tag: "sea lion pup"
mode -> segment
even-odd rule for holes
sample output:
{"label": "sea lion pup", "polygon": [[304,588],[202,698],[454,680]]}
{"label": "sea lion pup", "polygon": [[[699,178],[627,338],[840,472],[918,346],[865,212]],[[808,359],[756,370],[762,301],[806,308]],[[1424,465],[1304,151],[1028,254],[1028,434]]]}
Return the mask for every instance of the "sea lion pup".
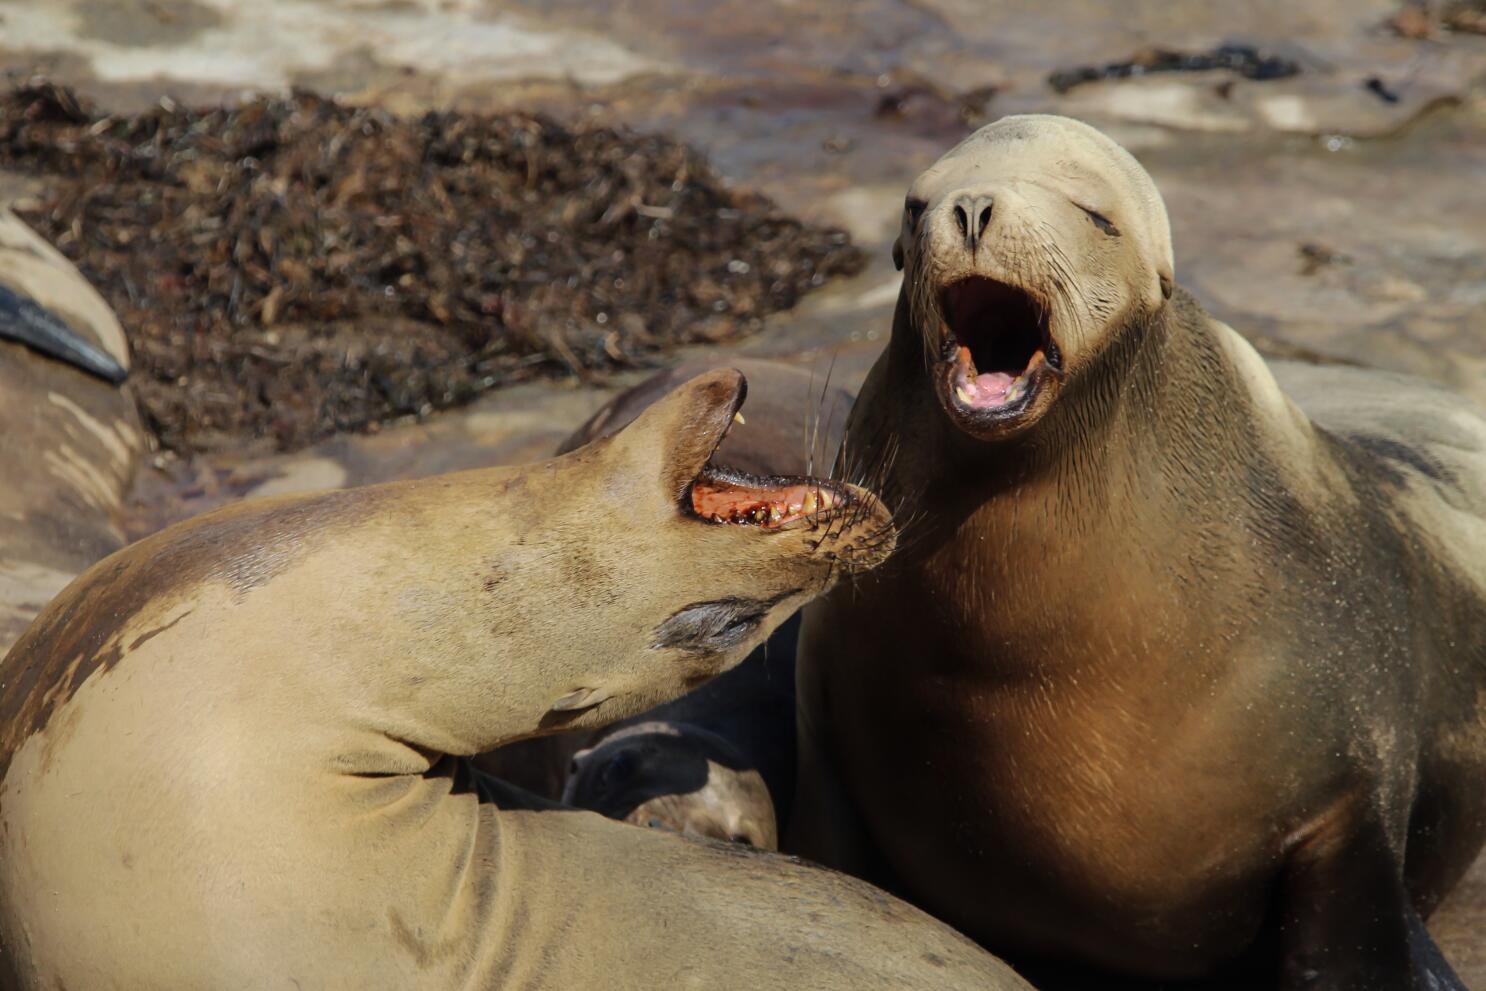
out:
{"label": "sea lion pup", "polygon": [[1186,979],[1252,966],[1248,987],[1422,989],[1454,982],[1419,923],[1470,864],[1486,836],[1486,426],[1481,410],[1424,382],[1358,369],[1264,363],[1250,346],[1175,285],[1167,215],[1153,181],[1128,153],[1091,127],[1063,117],[1007,117],[967,138],[911,184],[895,252],[906,273],[889,345],[861,391],[847,429],[865,460],[903,439],[882,495],[922,522],[884,570],[806,608],[799,655],[801,779],[787,850],[876,879],[1013,960],[1060,956],[1144,978]]}
{"label": "sea lion pup", "polygon": [[742,376],[726,370],[695,380],[610,439],[545,463],[242,504],[171,527],[103,560],[57,597],[0,666],[0,948],[9,988],[340,988],[1025,987],[1006,968],[947,928],[859,882],[767,855],[683,842],[580,812],[502,810],[462,756],[547,730],[600,724],[640,710],[736,662],[796,605],[841,576],[877,564],[893,544],[888,515],[865,490],[811,479],[745,479],[708,462],[743,399]]}
{"label": "sea lion pup", "polygon": [[766,850],[778,849],[778,830],[774,807],[762,775],[724,737],[688,723],[646,719],[623,727],[575,754],[562,798],[563,803],[637,825],[733,842]]}

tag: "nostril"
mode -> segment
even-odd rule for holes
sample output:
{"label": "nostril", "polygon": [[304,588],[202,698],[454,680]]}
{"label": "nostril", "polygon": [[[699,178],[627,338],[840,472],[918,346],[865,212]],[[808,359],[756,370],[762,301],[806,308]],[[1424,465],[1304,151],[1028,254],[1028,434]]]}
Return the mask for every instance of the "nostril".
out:
{"label": "nostril", "polygon": [[968,216],[963,207],[957,205],[954,209],[954,216],[962,236],[968,234]]}
{"label": "nostril", "polygon": [[981,210],[978,220],[978,226],[977,235],[983,235],[986,228],[991,218],[992,210],[992,205],[988,204]]}

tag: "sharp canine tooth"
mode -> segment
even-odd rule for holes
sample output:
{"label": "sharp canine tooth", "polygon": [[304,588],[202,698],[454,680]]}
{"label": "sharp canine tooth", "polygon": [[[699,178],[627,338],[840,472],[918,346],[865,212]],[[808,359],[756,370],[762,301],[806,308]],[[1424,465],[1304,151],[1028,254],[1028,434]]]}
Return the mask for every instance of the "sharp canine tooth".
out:
{"label": "sharp canine tooth", "polygon": [[971,404],[973,399],[963,386],[957,385],[956,388],[956,394],[960,401],[967,404]]}
{"label": "sharp canine tooth", "polygon": [[733,414],[733,421],[741,425],[745,425],[746,421],[740,411]]}
{"label": "sharp canine tooth", "polygon": [[812,514],[816,512],[820,502],[815,490],[811,489],[805,496],[802,506],[803,511],[807,514]]}
{"label": "sharp canine tooth", "polygon": [[777,504],[770,507],[769,520],[772,523],[776,523],[781,519],[782,515],[781,511]]}

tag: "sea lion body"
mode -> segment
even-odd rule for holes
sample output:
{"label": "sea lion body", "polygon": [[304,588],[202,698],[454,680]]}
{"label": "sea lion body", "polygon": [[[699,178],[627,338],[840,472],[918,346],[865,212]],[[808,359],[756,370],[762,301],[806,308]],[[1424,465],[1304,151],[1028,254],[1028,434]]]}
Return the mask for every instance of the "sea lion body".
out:
{"label": "sea lion body", "polygon": [[1000,953],[1152,979],[1212,978],[1248,969],[1245,981],[1291,988],[1458,987],[1419,923],[1464,872],[1486,839],[1486,417],[1468,403],[1411,379],[1356,369],[1266,363],[1173,283],[1164,207],[1135,160],[1090,127],[1058,118],[1009,118],[971,137],[913,185],[899,249],[907,269],[891,342],[860,394],[849,429],[863,458],[897,447],[883,496],[920,522],[901,553],[878,573],[806,609],[799,662],[801,777],[789,850],[878,880]]}
{"label": "sea lion body", "polygon": [[741,490],[705,464],[741,400],[741,377],[727,371],[698,379],[610,440],[546,463],[242,504],[166,529],[102,561],[56,598],[0,665],[0,948],[7,985],[23,988],[416,987],[1026,987],[1004,967],[946,928],[856,882],[765,855],[688,843],[579,812],[521,809],[470,768],[466,756],[541,732],[598,726],[641,710],[732,664],[839,569],[871,565],[890,547],[883,514],[861,491],[837,487],[834,510],[773,528],[706,523],[682,503]]}
{"label": "sea lion body", "polygon": [[74,267],[11,212],[0,208],[0,466],[0,645],[2,655],[52,597],[91,563],[123,546],[122,502],[145,442],[131,397],[116,384],[130,362],[122,331],[112,312]]}

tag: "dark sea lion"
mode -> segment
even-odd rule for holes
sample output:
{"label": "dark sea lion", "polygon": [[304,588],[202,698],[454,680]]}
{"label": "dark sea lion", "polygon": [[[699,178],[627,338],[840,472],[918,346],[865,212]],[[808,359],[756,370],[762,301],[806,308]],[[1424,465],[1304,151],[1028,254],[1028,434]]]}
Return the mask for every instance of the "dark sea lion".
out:
{"label": "dark sea lion", "polygon": [[1090,126],[1059,117],[1009,117],[973,134],[912,183],[895,252],[906,273],[889,345],[861,391],[848,428],[861,460],[898,447],[882,495],[918,524],[884,569],[806,609],[799,658],[801,778],[788,850],[879,881],[1013,960],[1055,959],[1152,980],[1246,973],[1243,986],[1327,989],[1459,987],[1420,924],[1471,863],[1486,838],[1486,416],[1465,401],[1417,380],[1364,370],[1266,362],[1175,284],[1167,214],[1153,182],[1132,156]]}
{"label": "dark sea lion", "polygon": [[645,719],[603,736],[597,743],[576,753],[562,798],[565,805],[597,811],[605,816],[650,828],[666,828],[688,835],[730,841],[767,850],[778,849],[778,828],[773,804],[762,776],[726,738],[690,723]]}
{"label": "dark sea lion", "polygon": [[128,356],[121,327],[110,309],[74,267],[8,210],[0,209],[0,467],[0,655],[9,647],[51,597],[88,566],[124,545],[122,502],[145,442],[131,397],[118,386],[55,356],[75,353],[100,354],[116,369],[127,369]]}
{"label": "dark sea lion", "polygon": [[709,461],[743,398],[742,376],[724,370],[675,391],[620,433],[557,460],[321,494],[248,501],[165,529],[103,560],[62,592],[0,664],[0,961],[6,988],[137,988],[1026,988],[1009,970],[949,928],[855,880],[728,844],[686,843],[579,811],[525,811],[463,758],[541,732],[602,725],[645,709],[736,663],[798,605],[841,576],[877,564],[893,545],[890,518],[867,491],[812,479],[743,479]]}

